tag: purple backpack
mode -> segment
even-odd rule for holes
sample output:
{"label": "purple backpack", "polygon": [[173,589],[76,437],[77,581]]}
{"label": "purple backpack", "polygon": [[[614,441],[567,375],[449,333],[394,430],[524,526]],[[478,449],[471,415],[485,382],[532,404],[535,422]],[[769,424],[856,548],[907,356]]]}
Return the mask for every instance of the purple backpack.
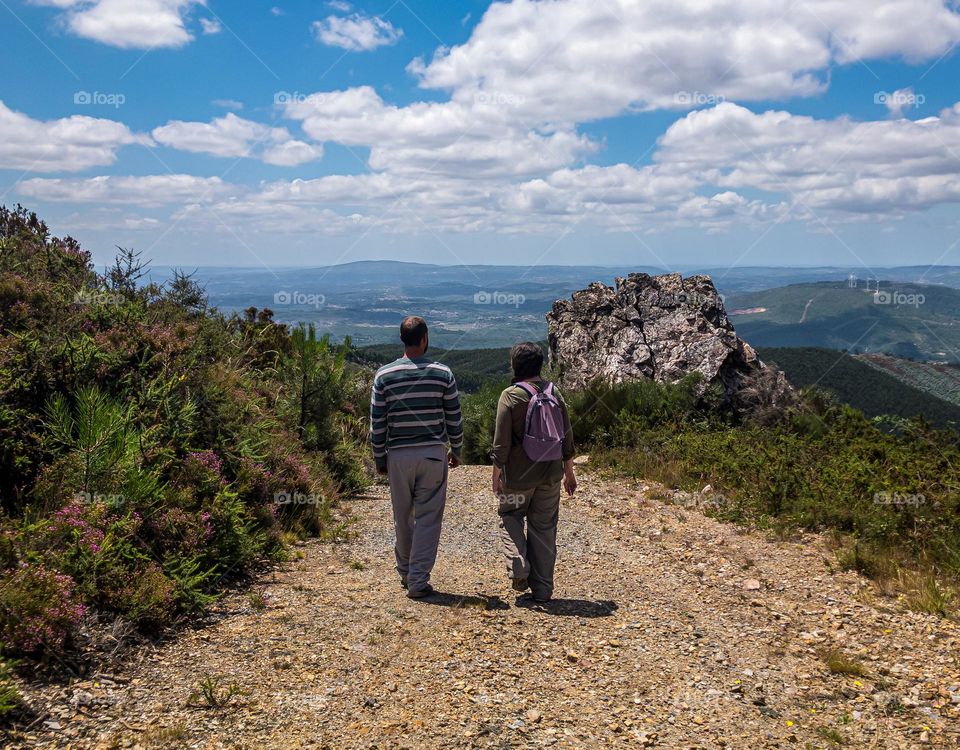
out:
{"label": "purple backpack", "polygon": [[522,445],[526,454],[532,462],[547,462],[561,459],[564,433],[563,408],[554,393],[553,383],[548,383],[542,391],[525,382],[515,383],[531,395],[527,408],[523,441]]}

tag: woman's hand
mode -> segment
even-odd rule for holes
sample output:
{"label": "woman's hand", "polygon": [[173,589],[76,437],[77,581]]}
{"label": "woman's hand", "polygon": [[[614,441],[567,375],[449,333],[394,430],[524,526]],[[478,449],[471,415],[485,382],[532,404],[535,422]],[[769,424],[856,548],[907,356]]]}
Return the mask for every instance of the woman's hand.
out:
{"label": "woman's hand", "polygon": [[503,492],[502,470],[500,467],[494,466],[492,470],[492,490],[495,495],[499,497]]}

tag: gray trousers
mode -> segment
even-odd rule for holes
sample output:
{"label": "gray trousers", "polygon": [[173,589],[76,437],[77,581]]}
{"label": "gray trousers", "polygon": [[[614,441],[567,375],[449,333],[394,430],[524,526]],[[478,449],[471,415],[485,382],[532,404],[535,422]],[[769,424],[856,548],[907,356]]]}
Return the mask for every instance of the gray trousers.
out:
{"label": "gray trousers", "polygon": [[514,490],[505,488],[500,496],[499,517],[500,536],[509,574],[514,578],[527,578],[534,597],[547,599],[552,596],[554,585],[554,572],[556,560],[556,542],[561,490],[561,481],[525,490]]}
{"label": "gray trousers", "polygon": [[420,590],[427,586],[436,559],[446,501],[447,475],[447,447],[439,443],[434,445],[393,449],[388,451],[387,462],[396,537],[395,553],[397,572],[408,580],[408,588],[413,591]]}

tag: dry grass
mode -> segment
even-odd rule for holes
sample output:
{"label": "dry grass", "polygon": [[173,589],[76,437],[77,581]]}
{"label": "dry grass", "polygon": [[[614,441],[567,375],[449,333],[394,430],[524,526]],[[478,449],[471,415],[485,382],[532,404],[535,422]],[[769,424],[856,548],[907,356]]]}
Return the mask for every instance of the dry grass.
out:
{"label": "dry grass", "polygon": [[832,674],[842,674],[862,677],[866,674],[866,670],[862,662],[846,654],[841,649],[828,649],[821,652],[820,656]]}

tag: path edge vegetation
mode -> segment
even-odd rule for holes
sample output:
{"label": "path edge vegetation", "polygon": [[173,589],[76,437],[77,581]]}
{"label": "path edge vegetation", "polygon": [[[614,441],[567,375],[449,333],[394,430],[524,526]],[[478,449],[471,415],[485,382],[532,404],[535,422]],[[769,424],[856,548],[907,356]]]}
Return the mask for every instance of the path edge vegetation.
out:
{"label": "path edge vegetation", "polygon": [[270,310],[251,308],[239,315],[225,315],[208,306],[204,291],[189,275],[178,271],[162,282],[152,280],[148,264],[135,252],[119,249],[114,264],[99,273],[75,239],[54,237],[35,213],[0,206],[0,718],[13,719],[26,713],[15,680],[83,674],[99,657],[99,635],[107,627],[136,639],[159,636],[202,614],[229,587],[242,583],[263,567],[296,555],[292,542],[304,537],[343,538],[345,530],[337,499],[363,489],[371,475],[365,462],[367,372],[346,361],[350,341],[336,344],[310,327],[289,327],[275,321]]}

